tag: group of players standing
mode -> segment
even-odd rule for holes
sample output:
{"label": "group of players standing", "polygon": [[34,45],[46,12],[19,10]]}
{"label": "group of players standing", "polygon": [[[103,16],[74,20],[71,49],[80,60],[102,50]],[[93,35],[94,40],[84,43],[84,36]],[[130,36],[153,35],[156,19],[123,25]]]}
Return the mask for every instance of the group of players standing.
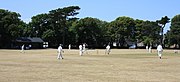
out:
{"label": "group of players standing", "polygon": [[[85,43],[81,45],[79,45],[79,55],[82,56],[83,56],[83,55],[86,51],[86,44]],[[58,54],[57,59],[64,59],[62,55],[63,51],[64,52],[61,44],[60,44],[57,50]],[[157,52],[160,59],[163,57],[161,57],[162,55],[163,49],[161,45],[158,45],[157,48]],[[105,54],[108,54],[109,56],[110,52],[110,45],[107,45],[106,47]],[[24,52],[24,44],[21,48],[21,52],[25,53]],[[150,53],[151,51],[151,45],[148,50],[148,48],[147,45],[146,48]],[[69,49],[71,49],[71,45],[69,45]]]}

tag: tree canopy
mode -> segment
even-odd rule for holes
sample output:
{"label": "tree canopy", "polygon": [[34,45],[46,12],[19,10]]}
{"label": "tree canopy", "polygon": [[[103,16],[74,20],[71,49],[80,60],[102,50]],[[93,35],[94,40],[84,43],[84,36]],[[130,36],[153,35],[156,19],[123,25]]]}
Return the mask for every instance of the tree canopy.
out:
{"label": "tree canopy", "polygon": [[116,48],[128,47],[130,46],[129,42],[131,42],[135,44],[142,43],[145,45],[149,45],[154,46],[161,42],[165,42],[164,44],[170,47],[170,46],[175,44],[176,46],[180,45],[180,27],[180,15],[176,15],[171,19],[171,23],[170,30],[165,34],[165,38],[163,38],[163,30],[166,24],[170,22],[170,18],[166,16],[162,17],[161,20],[158,20],[154,21],[134,19],[130,17],[124,16],[118,17],[114,20],[110,22],[108,22],[101,20],[97,18],[88,17],[82,18],[80,19],[75,16],[79,14],[78,10],[80,10],[80,6],[68,6],[70,7],[59,8],[52,10],[49,11],[49,12],[36,15],[31,18],[32,20],[27,24],[20,19],[20,14],[15,12],[7,11],[9,10],[0,9],[0,48],[8,48],[12,46],[12,43],[16,38],[21,37],[39,37],[43,39],[44,41],[49,42],[49,47],[56,47],[60,44],[63,44],[64,47],[66,47],[70,44],[72,44],[72,47],[78,48],[79,43],[80,44],[85,43],[87,44],[89,48],[103,48],[107,45],[110,44],[112,47],[114,42],[115,43],[117,44]]}
{"label": "tree canopy", "polygon": [[20,37],[23,33],[24,26],[26,26],[24,22],[20,20],[22,19],[18,18],[21,16],[19,13],[13,12],[6,10],[0,9],[0,48],[8,48],[6,47],[10,46],[12,40],[13,40],[18,37]]}
{"label": "tree canopy", "polygon": [[166,40],[167,46],[174,45],[175,45],[175,48],[180,48],[178,47],[180,44],[180,14],[175,16],[171,19],[171,22],[170,31],[167,32],[166,36]]}
{"label": "tree canopy", "polygon": [[81,9],[77,6],[70,6],[68,7],[60,8],[53,10],[49,11],[49,13],[41,14],[37,15],[32,17],[32,21],[29,23],[29,27],[27,28],[30,28],[31,32],[30,32],[29,36],[34,37],[40,37],[44,39],[46,41],[50,43],[50,46],[54,47],[60,45],[58,44],[63,44],[65,45],[68,39],[65,39],[65,36],[68,35],[68,30],[69,26],[68,24],[72,21],[76,20],[76,18],[74,16],[78,14],[77,10]]}

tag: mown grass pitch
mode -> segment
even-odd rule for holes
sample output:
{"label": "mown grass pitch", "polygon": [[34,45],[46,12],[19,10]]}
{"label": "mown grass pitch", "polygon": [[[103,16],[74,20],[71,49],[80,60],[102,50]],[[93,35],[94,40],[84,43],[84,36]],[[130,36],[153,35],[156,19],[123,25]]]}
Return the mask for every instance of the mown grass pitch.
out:
{"label": "mown grass pitch", "polygon": [[157,56],[156,50],[153,50],[153,53],[149,53],[144,49],[112,49],[110,55],[104,55],[104,49],[88,50],[87,51],[84,56],[79,56],[78,50],[65,50],[63,55],[65,59],[61,60],[57,60],[57,50],[55,49],[30,50],[26,50],[25,53],[20,53],[20,50],[6,50],[2,49],[0,52],[0,82],[180,82],[180,54],[173,53],[173,50],[164,50],[163,55],[161,61]]}

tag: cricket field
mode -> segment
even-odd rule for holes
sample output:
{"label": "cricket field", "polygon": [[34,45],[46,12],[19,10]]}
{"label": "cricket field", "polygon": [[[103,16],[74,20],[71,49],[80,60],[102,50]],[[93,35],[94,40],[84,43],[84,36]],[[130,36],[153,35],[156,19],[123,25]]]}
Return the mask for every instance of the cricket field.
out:
{"label": "cricket field", "polygon": [[0,49],[0,82],[180,82],[180,53],[174,53],[173,50],[163,50],[162,60],[158,58],[157,53],[155,49],[150,54],[144,49],[112,49],[109,55],[105,55],[105,49],[95,49],[86,51],[83,56],[80,56],[78,50],[74,49],[71,50],[65,49],[63,54],[64,60],[57,60],[57,49],[39,49],[25,50],[25,53],[20,53],[20,50],[14,50]]}

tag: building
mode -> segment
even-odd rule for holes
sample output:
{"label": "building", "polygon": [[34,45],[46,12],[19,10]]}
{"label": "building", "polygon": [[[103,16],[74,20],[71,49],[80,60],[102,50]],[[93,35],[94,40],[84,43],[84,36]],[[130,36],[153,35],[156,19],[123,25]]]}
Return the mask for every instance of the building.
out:
{"label": "building", "polygon": [[28,49],[39,49],[43,48],[43,44],[44,42],[41,38],[35,37],[20,37],[16,39],[13,43],[13,47],[15,48],[19,48],[23,45],[25,45],[25,48]]}

